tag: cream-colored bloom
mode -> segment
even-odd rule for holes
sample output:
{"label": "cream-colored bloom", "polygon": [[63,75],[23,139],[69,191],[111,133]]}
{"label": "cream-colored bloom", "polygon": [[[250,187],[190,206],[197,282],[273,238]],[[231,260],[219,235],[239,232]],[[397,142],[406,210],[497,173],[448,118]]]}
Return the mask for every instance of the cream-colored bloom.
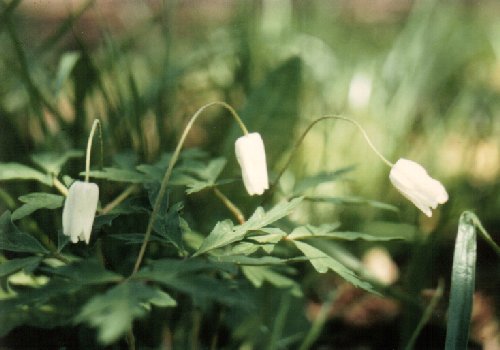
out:
{"label": "cream-colored bloom", "polygon": [[431,208],[434,209],[438,206],[436,205],[445,203],[448,199],[448,195],[443,185],[438,181],[430,177],[424,168],[417,163],[406,159],[399,159],[393,166],[390,172],[389,178],[393,185],[408,199],[428,217],[432,216]]}
{"label": "cream-colored bloom", "polygon": [[265,150],[263,141],[259,133],[251,133],[237,139],[235,145],[235,151],[237,159],[242,170],[242,174],[244,185],[250,196],[256,194],[261,195],[264,191],[264,190],[269,188]]}
{"label": "cream-colored bloom", "polygon": [[64,235],[69,236],[72,242],[76,243],[80,240],[89,243],[93,223],[97,206],[99,194],[98,184],[79,181],[75,181],[69,189],[69,192],[64,205],[62,221]]}

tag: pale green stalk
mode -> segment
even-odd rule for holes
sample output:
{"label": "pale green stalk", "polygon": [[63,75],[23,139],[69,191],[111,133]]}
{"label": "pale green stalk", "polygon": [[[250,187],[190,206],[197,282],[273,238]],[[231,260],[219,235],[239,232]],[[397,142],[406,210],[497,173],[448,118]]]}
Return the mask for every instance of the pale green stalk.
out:
{"label": "pale green stalk", "polygon": [[370,139],[368,135],[361,125],[356,121],[350,118],[340,116],[330,115],[326,115],[315,120],[309,124],[309,125],[299,138],[295,144],[286,163],[277,176],[271,185],[268,193],[271,193],[281,177],[290,164],[293,157],[302,143],[306,135],[307,135],[314,125],[321,121],[329,119],[334,119],[346,121],[351,123],[359,129],[366,141],[370,147],[379,158],[386,164],[391,168],[394,164],[385,158],[376,148]]}
{"label": "pale green stalk", "polygon": [[147,245],[151,235],[155,219],[161,206],[160,204],[165,194],[167,186],[171,176],[174,166],[178,159],[179,155],[188,133],[191,129],[194,123],[205,109],[215,105],[220,105],[228,110],[239,125],[245,135],[247,135],[248,131],[243,122],[234,109],[228,104],[224,102],[216,101],[205,105],[198,109],[194,115],[191,118],[186,126],[167,167],[162,183],[154,204],[152,213],[150,217],[144,238],[138,257],[131,275],[132,276],[137,272],[144,257]]}
{"label": "pale green stalk", "polygon": [[[96,118],[93,123],[91,131],[88,140],[87,144],[86,161],[85,182],[89,182],[90,165],[90,161],[92,144],[93,139],[97,125],[99,125],[99,129],[100,127],[100,121]],[[101,139],[101,157],[102,155],[102,131],[100,131]]]}

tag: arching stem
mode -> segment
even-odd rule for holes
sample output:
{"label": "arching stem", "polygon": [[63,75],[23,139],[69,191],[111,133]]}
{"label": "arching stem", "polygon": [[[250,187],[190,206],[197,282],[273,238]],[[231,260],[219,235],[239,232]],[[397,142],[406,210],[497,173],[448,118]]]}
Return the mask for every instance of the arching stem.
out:
{"label": "arching stem", "polygon": [[95,119],[93,123],[91,131],[88,140],[87,144],[86,159],[85,182],[89,182],[90,165],[90,161],[93,137],[94,137],[96,127],[99,125],[100,130],[101,152],[101,159],[102,157],[102,133],[99,119]]}
{"label": "arching stem", "polygon": [[390,167],[392,167],[393,163],[386,159],[376,148],[361,125],[356,121],[352,119],[346,117],[331,115],[327,115],[317,119],[312,122],[308,126],[296,142],[293,148],[287,161],[284,166],[280,171],[270,187],[268,194],[272,194],[281,177],[290,164],[295,154],[302,143],[306,135],[307,135],[314,125],[324,120],[332,119],[341,120],[349,122],[357,127],[360,131],[370,147],[381,160]]}
{"label": "arching stem", "polygon": [[184,130],[173,154],[171,158],[166,171],[159,191],[154,204],[152,213],[150,217],[142,245],[141,246],[134,268],[130,276],[133,276],[138,270],[144,257],[145,252],[150,238],[155,220],[161,205],[160,204],[163,198],[174,167],[178,159],[179,155],[188,133],[191,129],[193,125],[203,111],[212,106],[218,105],[227,109],[236,121],[242,130],[243,134],[247,135],[248,131],[243,122],[234,109],[229,104],[219,101],[209,103],[199,108],[189,121]]}

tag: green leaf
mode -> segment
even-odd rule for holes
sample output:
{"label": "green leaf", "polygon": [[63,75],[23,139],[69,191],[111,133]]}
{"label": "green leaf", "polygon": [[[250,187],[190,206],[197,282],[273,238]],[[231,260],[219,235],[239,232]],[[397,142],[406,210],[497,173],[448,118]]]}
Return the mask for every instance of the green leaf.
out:
{"label": "green leaf", "polygon": [[[105,168],[101,171],[90,171],[90,177],[109,180],[110,181],[132,183],[146,183],[152,181],[149,177],[139,172],[132,170],[128,169],[110,168]],[[80,175],[85,175],[85,172],[81,172]]]}
{"label": "green leaf", "polygon": [[0,181],[5,180],[35,180],[52,187],[52,180],[50,176],[43,173],[37,170],[21,164],[17,163],[0,163]]}
{"label": "green leaf", "polygon": [[179,250],[184,251],[183,233],[184,232],[181,226],[181,218],[180,213],[183,208],[183,203],[180,202],[170,207],[165,215],[160,215],[159,213],[154,223],[154,230],[157,235],[167,242],[171,243]]}
{"label": "green leaf", "polygon": [[4,250],[20,252],[39,253],[47,254],[48,250],[42,246],[40,242],[30,235],[21,231],[12,223],[10,211],[6,211],[0,218],[0,249]]}
{"label": "green leaf", "polygon": [[278,288],[289,288],[292,295],[298,297],[302,297],[302,292],[298,283],[291,279],[270,269],[270,268],[262,266],[242,266],[242,271],[246,278],[257,288],[261,287],[264,281],[268,282],[272,285]]}
{"label": "green leaf", "polygon": [[273,228],[269,227],[267,228],[263,228],[258,232],[265,232],[265,234],[260,234],[250,235],[248,237],[249,240],[257,242],[263,244],[268,243],[275,244],[282,240],[284,238],[283,237],[287,236],[286,232],[278,228]]}
{"label": "green leaf", "polygon": [[205,239],[202,244],[198,250],[194,255],[196,256],[217,248],[221,247],[240,240],[243,239],[244,235],[247,231],[243,231],[243,235],[237,236],[235,234],[235,230],[234,225],[231,220],[223,220],[225,221],[218,222],[214,228],[210,233]]}
{"label": "green leaf", "polygon": [[146,315],[149,311],[152,304],[161,307],[171,307],[176,306],[176,302],[169,295],[158,288],[134,281],[129,281],[120,284],[108,290],[105,294],[96,296],[86,303],[81,311],[75,319],[77,323],[85,322],[94,327],[98,328],[98,336],[101,343],[106,344],[111,344],[125,334],[131,327],[134,319]]}
{"label": "green leaf", "polygon": [[325,273],[330,269],[355,286],[375,294],[380,294],[374,290],[372,285],[369,283],[360,279],[354,272],[338,261],[329,256],[320,250],[310,245],[300,241],[292,241],[295,245],[309,260],[315,269],[320,273]]}
{"label": "green leaf", "polygon": [[283,259],[271,256],[255,257],[251,257],[243,255],[222,255],[220,256],[214,256],[210,258],[213,261],[224,263],[232,263],[237,265],[254,266],[284,265],[291,260]]}
{"label": "green leaf", "polygon": [[322,172],[318,174],[304,178],[295,185],[293,192],[295,195],[299,195],[303,194],[306,190],[310,188],[315,187],[321,184],[334,181],[345,174],[353,170],[356,166],[352,165],[351,166],[345,167],[332,172]]}
{"label": "green leaf", "polygon": [[277,204],[277,205],[267,212],[266,212],[260,207],[256,210],[252,216],[243,224],[240,227],[247,230],[259,230],[277,221],[291,213],[302,201],[304,199],[301,197],[297,197],[288,202],[286,201]]}
{"label": "green leaf", "polygon": [[84,260],[68,265],[60,266],[62,267],[47,270],[60,277],[71,280],[73,283],[81,285],[90,285],[108,283],[115,283],[123,280],[123,277],[111,271],[107,270],[95,259],[87,259],[89,260]]}
{"label": "green leaf", "polygon": [[195,254],[195,256],[202,254],[214,249],[219,248],[238,241],[242,240],[249,231],[257,231],[287,215],[300,204],[302,198],[298,197],[289,202],[281,202],[266,213],[263,208],[259,207],[249,219],[244,224],[236,226],[229,220],[218,222],[210,234],[206,237],[201,246]]}
{"label": "green leaf", "polygon": [[374,235],[366,233],[343,231],[334,231],[340,225],[336,223],[337,224],[325,224],[317,227],[310,225],[301,226],[294,229],[286,238],[290,240],[297,240],[311,238],[325,238],[345,240],[354,240],[377,241],[400,240],[404,240],[408,237],[405,235]]}
{"label": "green leaf", "polygon": [[194,177],[186,182],[187,188],[186,192],[189,194],[195,193],[207,188],[213,187],[216,183],[217,178],[220,174],[224,168],[227,162],[225,158],[217,158],[210,161],[208,165],[193,173]]}
{"label": "green leaf", "polygon": [[42,261],[42,257],[35,256],[31,257],[9,260],[4,262],[0,264],[0,277],[8,276],[17,272],[24,269],[33,270]]}
{"label": "green leaf", "polygon": [[158,282],[168,287],[190,295],[192,296],[196,303],[206,303],[207,301],[214,300],[228,305],[243,304],[247,302],[246,298],[242,298],[242,292],[239,288],[234,288],[235,281],[230,281],[216,278],[210,271],[225,271],[233,274],[237,271],[234,265],[207,261],[203,259],[191,258],[192,259],[181,260],[161,259],[151,263],[136,274],[135,278]]}
{"label": "green leaf", "polygon": [[80,150],[68,150],[62,154],[52,153],[45,153],[35,154],[31,156],[34,163],[35,163],[47,172],[56,176],[60,173],[62,167],[69,159],[73,158],[84,157],[84,152]]}
{"label": "green leaf", "polygon": [[475,276],[477,252],[476,231],[473,220],[468,212],[464,212],[460,217],[457,236],[455,245],[452,270],[450,296],[450,300],[448,312],[447,330],[445,348],[446,350],[459,349],[467,349],[468,345],[469,329],[471,318],[473,296],[475,285]]}
{"label": "green leaf", "polygon": [[30,193],[30,194],[19,197],[19,200],[25,204],[19,208],[15,210],[12,214],[12,220],[17,220],[29,215],[35,211],[41,209],[56,209],[62,206],[64,198],[63,196],[45,193]]}
{"label": "green leaf", "polygon": [[55,94],[56,97],[69,77],[76,63],[80,57],[80,53],[76,52],[67,52],[62,55],[60,60],[54,85]]}
{"label": "green leaf", "polygon": [[318,196],[317,196],[307,196],[303,199],[313,202],[325,203],[329,203],[337,205],[367,205],[379,209],[388,210],[390,211],[399,212],[399,208],[390,204],[374,200],[367,199],[360,197],[353,196],[343,197]]}

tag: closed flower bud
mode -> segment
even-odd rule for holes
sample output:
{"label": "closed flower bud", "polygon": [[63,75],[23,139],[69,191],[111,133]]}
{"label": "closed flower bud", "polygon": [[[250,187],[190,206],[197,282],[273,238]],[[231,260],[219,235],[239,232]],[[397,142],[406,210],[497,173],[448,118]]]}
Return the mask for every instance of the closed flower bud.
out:
{"label": "closed flower bud", "polygon": [[79,181],[75,181],[71,186],[64,205],[62,221],[63,227],[63,234],[70,237],[72,242],[76,243],[80,240],[89,243],[93,223],[97,206],[99,194],[98,184]]}
{"label": "closed flower bud", "polygon": [[247,191],[250,195],[256,194],[261,195],[265,190],[269,188],[265,150],[263,141],[259,133],[251,133],[237,139],[235,145],[235,151],[237,159],[242,171],[243,182]]}
{"label": "closed flower bud", "polygon": [[390,172],[389,178],[393,185],[408,199],[428,217],[432,216],[431,208],[434,209],[438,206],[436,205],[445,203],[448,199],[448,195],[443,185],[438,181],[430,177],[424,168],[420,165],[412,161],[405,159],[399,159],[393,166]]}

